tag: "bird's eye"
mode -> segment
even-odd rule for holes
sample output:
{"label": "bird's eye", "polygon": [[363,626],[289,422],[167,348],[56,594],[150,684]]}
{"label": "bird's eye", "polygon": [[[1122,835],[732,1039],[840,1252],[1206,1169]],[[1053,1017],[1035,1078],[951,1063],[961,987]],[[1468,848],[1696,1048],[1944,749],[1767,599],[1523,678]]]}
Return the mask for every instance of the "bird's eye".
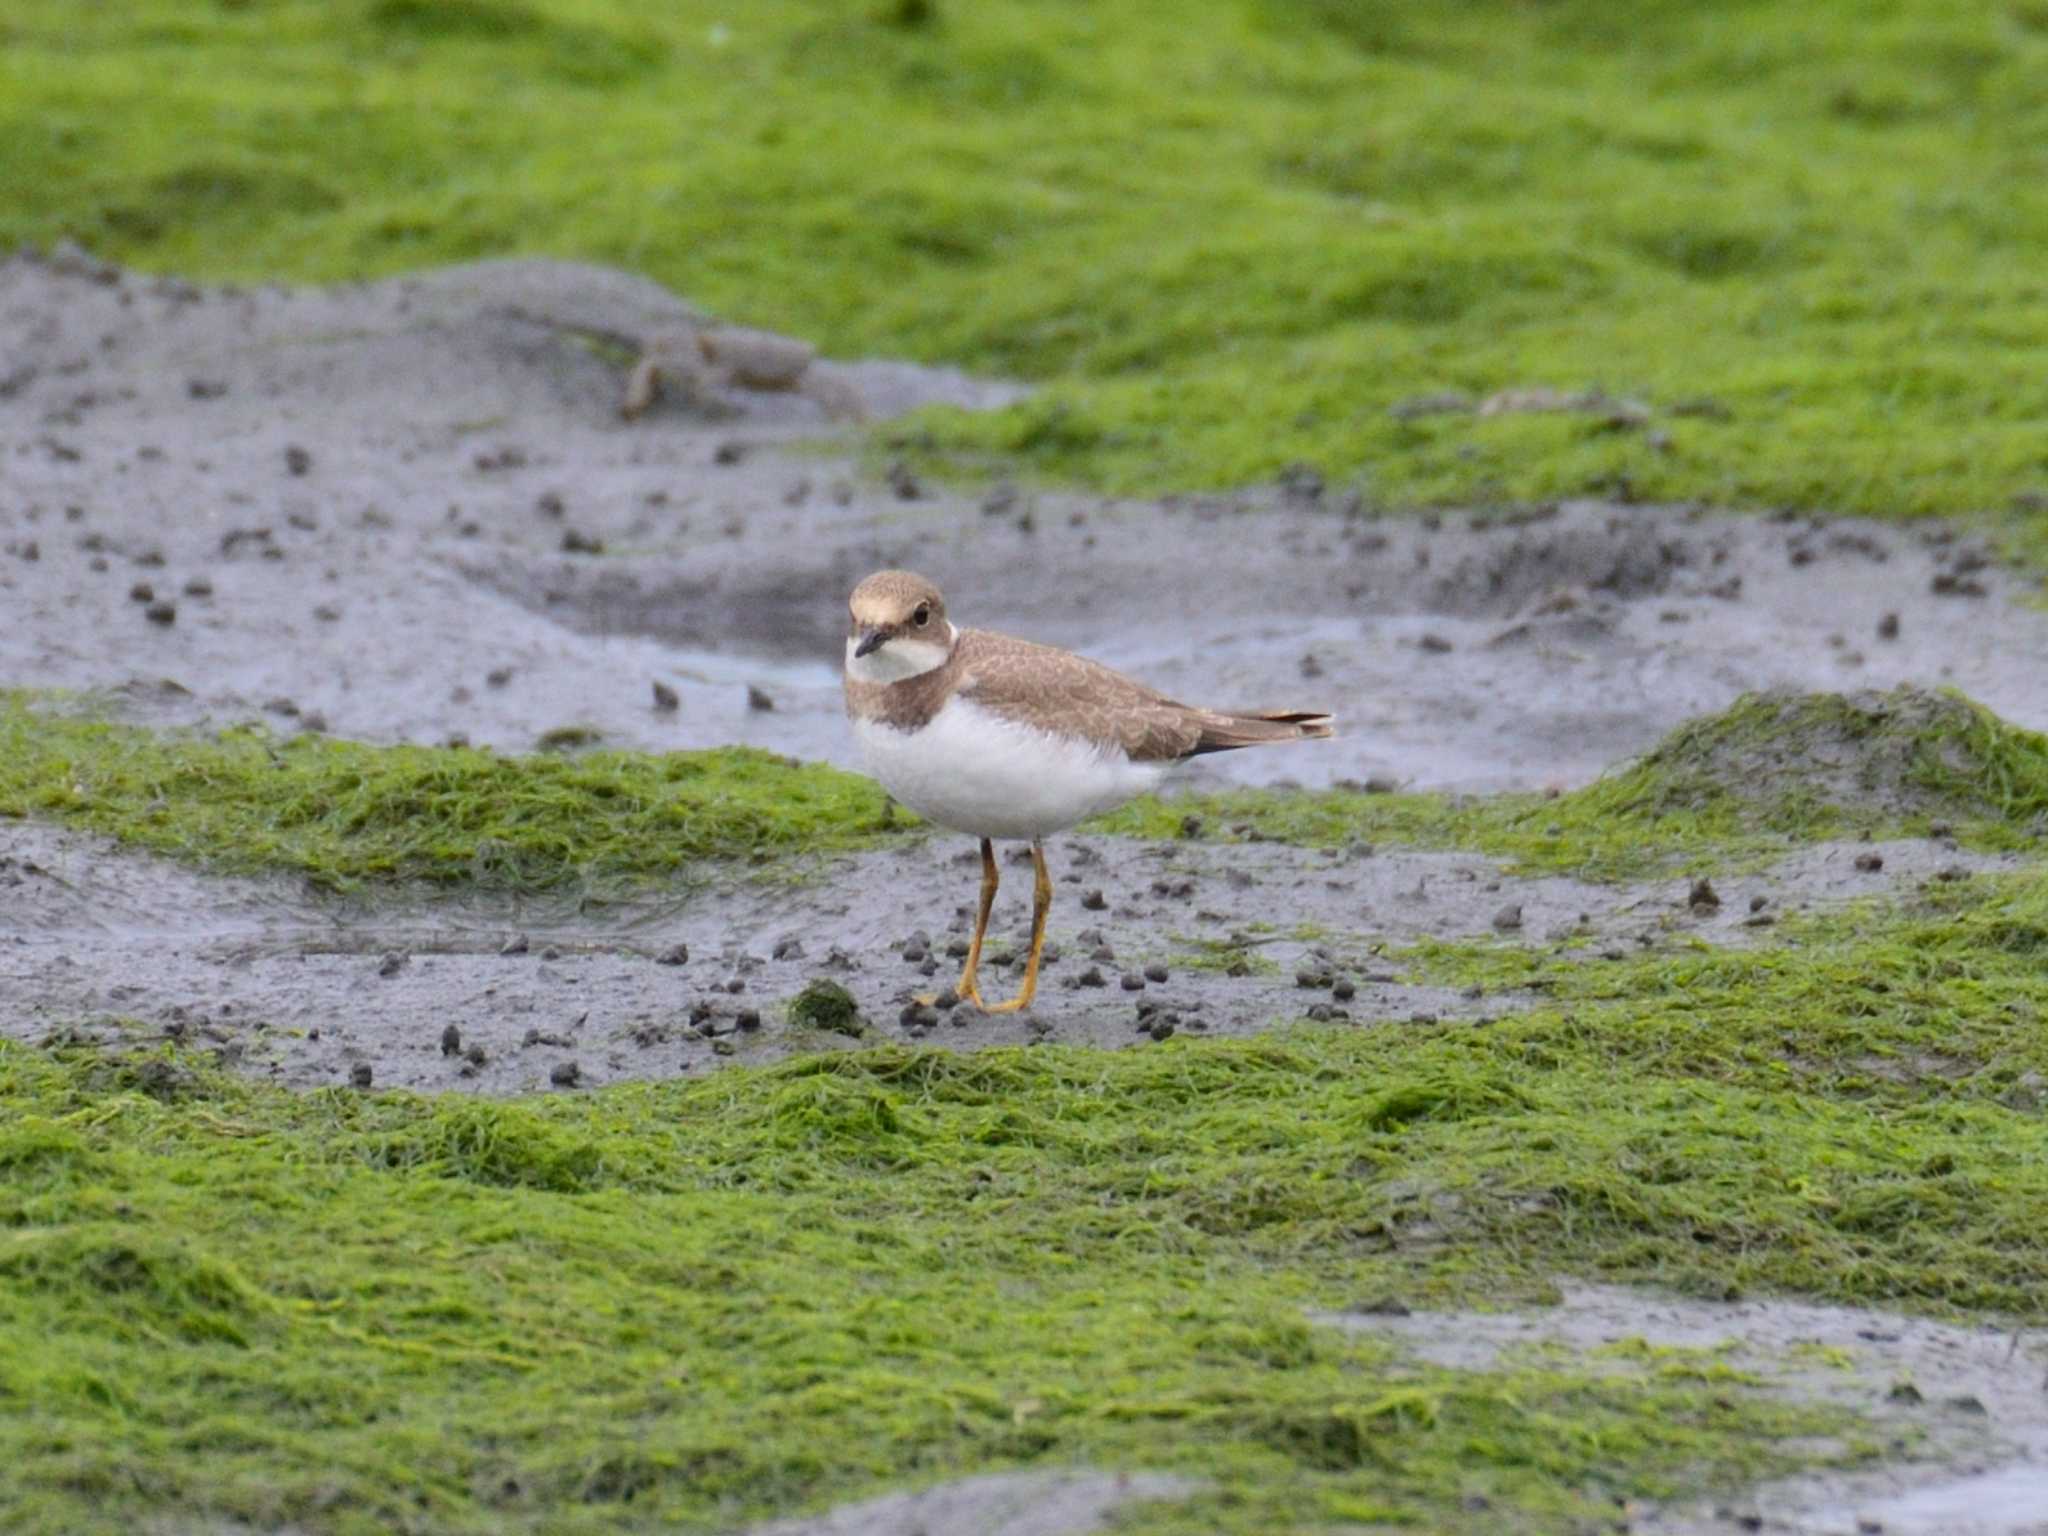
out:
{"label": "bird's eye", "polygon": [[914,625],[920,628],[926,627],[930,619],[930,610],[928,605],[920,604],[914,611],[912,618]]}

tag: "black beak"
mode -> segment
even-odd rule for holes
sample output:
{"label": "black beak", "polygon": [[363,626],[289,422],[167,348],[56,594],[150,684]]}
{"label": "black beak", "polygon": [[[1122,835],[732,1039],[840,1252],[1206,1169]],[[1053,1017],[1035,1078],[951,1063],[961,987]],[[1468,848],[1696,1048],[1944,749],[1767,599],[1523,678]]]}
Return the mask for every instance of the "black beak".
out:
{"label": "black beak", "polygon": [[881,647],[889,637],[885,631],[878,629],[869,629],[862,633],[853,654],[856,658],[865,657]]}

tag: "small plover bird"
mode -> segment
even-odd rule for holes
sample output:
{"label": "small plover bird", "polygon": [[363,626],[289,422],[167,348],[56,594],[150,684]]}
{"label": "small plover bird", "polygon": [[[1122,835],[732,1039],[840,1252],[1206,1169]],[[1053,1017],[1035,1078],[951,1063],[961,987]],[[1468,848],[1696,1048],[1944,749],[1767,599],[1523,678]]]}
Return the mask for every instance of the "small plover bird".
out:
{"label": "small plover bird", "polygon": [[[1027,1008],[1034,997],[1052,892],[1041,840],[1156,786],[1174,764],[1205,753],[1333,735],[1331,715],[1315,711],[1231,712],[1185,706],[1101,664],[1061,649],[951,624],[939,589],[928,578],[887,569],[863,579],[850,596],[844,679],[846,710],[868,771],[900,802],[937,824],[978,837],[983,867],[979,914],[956,995],[987,1013]],[[1008,1002],[989,1006],[979,995],[976,971],[998,883],[994,839],[1030,840],[1036,875],[1032,936],[1021,992]]]}

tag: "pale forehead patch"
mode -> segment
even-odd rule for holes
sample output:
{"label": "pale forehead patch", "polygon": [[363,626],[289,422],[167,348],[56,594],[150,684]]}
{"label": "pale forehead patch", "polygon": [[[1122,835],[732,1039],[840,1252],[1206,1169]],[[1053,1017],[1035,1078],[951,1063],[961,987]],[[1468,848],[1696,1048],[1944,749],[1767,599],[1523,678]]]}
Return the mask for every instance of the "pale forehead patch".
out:
{"label": "pale forehead patch", "polygon": [[925,577],[903,570],[885,570],[870,575],[856,586],[850,600],[851,613],[857,622],[881,626],[893,625],[903,621],[922,603],[943,611],[943,599],[936,585]]}

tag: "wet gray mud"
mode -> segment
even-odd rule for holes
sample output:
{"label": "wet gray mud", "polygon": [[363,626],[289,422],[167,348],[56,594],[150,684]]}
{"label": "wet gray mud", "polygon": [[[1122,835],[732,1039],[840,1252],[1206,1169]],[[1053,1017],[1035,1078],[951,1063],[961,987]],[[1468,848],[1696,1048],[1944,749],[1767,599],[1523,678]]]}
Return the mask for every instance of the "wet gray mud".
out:
{"label": "wet gray mud", "polygon": [[846,1506],[816,1517],[779,1522],[754,1529],[749,1536],[943,1536],[1080,1536],[1099,1529],[1116,1509],[1137,1502],[1184,1497],[1198,1486],[1183,1478],[1149,1473],[1115,1474],[1072,1470],[989,1474]]}
{"label": "wet gray mud", "polygon": [[[1426,938],[1549,945],[1573,939],[1586,964],[1675,943],[1755,944],[1778,916],[1907,889],[1936,876],[2020,867],[2015,856],[1970,855],[1941,840],[1814,845],[1763,871],[1717,878],[1719,907],[1695,909],[1686,878],[1614,885],[1504,875],[1494,862],[1469,854],[1060,839],[1049,852],[1056,894],[1038,1000],[1028,1014],[999,1016],[914,1005],[957,979],[979,882],[978,855],[966,840],[941,838],[742,879],[709,893],[593,905],[571,896],[381,899],[373,904],[306,893],[286,880],[213,877],[53,827],[13,825],[0,855],[0,1036],[125,1048],[169,1038],[207,1050],[240,1070],[298,1086],[347,1083],[511,1093],[702,1073],[718,1067],[896,1039],[959,1048],[1044,1042],[1143,1047],[1176,1035],[1246,1035],[1302,1016],[1381,1029],[1452,1017],[1484,1019],[1530,1005],[1534,993],[1450,988],[1418,980],[1400,951]],[[980,980],[992,1003],[1017,990],[1030,901],[1029,864],[1007,863]],[[865,1021],[857,1036],[790,1025],[790,999],[821,976],[849,989]],[[1858,857],[1875,851],[1883,870],[1858,869]]]}
{"label": "wet gray mud", "polygon": [[[520,750],[558,726],[590,726],[615,745],[657,749],[743,742],[848,764],[836,677],[846,591],[870,568],[907,563],[941,580],[959,618],[1082,649],[1194,702],[1334,710],[1342,736],[1313,750],[1233,754],[1202,771],[1236,780],[1369,780],[1478,789],[1580,782],[1747,689],[1953,683],[2016,723],[2048,726],[2048,612],[2014,602],[2026,585],[1948,529],[1715,517],[1682,509],[1577,503],[1519,513],[1380,520],[1310,480],[1267,492],[1140,502],[1018,491],[959,494],[899,475],[878,480],[798,442],[839,430],[816,397],[739,389],[621,419],[622,384],[636,344],[694,313],[657,285],[600,267],[497,261],[360,287],[226,290],[130,275],[77,255],[0,262],[0,684],[113,690],[149,720],[268,721],[380,741],[465,739]],[[813,372],[874,420],[926,403],[1001,405],[1016,390],[904,364],[819,362]],[[654,708],[654,683],[674,689],[677,709]]]}
{"label": "wet gray mud", "polygon": [[1624,1528],[1653,1536],[1714,1536],[1738,1530],[1800,1536],[2038,1536],[2048,1529],[2048,1333],[1988,1325],[1951,1325],[1872,1310],[1765,1300],[1719,1303],[1660,1297],[1620,1288],[1564,1284],[1558,1305],[1540,1311],[1495,1313],[1329,1314],[1319,1322],[1404,1343],[1422,1361],[1458,1369],[1490,1369],[1512,1361],[1564,1363],[1619,1374],[1650,1371],[1673,1357],[1645,1351],[1684,1351],[1741,1373],[1768,1392],[1849,1410],[1880,1438],[1887,1452],[1881,1465],[1808,1473],[1733,1495],[1630,1507]]}

